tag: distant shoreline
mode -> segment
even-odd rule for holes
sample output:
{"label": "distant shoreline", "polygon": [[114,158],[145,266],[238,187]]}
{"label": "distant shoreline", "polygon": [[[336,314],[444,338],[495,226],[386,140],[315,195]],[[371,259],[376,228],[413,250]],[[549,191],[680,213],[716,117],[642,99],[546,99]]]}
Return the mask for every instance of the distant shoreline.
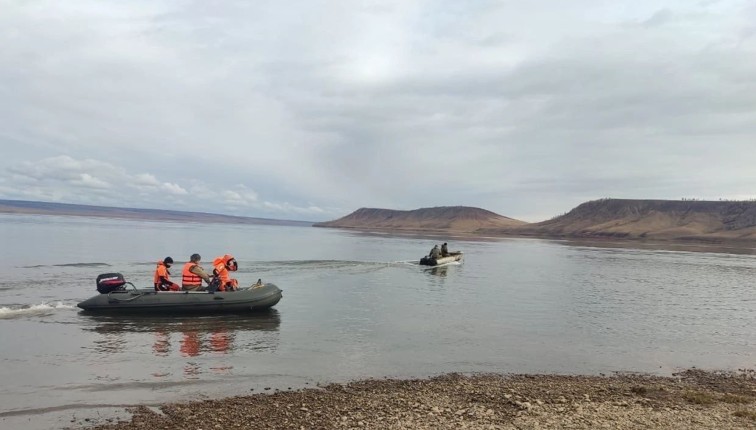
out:
{"label": "distant shoreline", "polygon": [[313,222],[264,218],[257,218],[207,213],[152,209],[106,207],[55,203],[4,200],[0,200],[0,214],[15,215],[32,215],[55,216],[86,217],[143,221],[190,222],[226,224],[300,226],[307,227],[313,226]]}
{"label": "distant shoreline", "polygon": [[0,206],[0,215],[32,215],[107,219],[135,221],[202,223],[236,225],[258,225],[316,227],[368,234],[424,238],[437,238],[444,241],[461,240],[481,240],[526,239],[559,241],[577,245],[594,246],[643,248],[745,254],[756,254],[756,241],[749,239],[740,240],[724,238],[715,240],[711,238],[697,239],[693,238],[675,239],[600,236],[590,237],[576,237],[545,234],[541,235],[493,232],[474,232],[431,229],[421,229],[341,227],[319,226],[312,222],[280,220],[263,221],[231,219],[218,219],[199,217],[146,216],[93,213],[71,213],[51,211],[19,210],[6,210]]}
{"label": "distant shoreline", "polygon": [[31,211],[8,211],[0,210],[0,215],[28,215],[51,216],[109,219],[118,220],[141,221],[172,222],[203,223],[247,225],[273,225],[310,227],[314,223],[299,221],[275,220],[268,222],[243,221],[235,220],[211,219],[205,218],[175,217],[134,216],[120,215],[113,215],[92,213],[88,214],[84,213],[79,213],[75,214],[69,213],[45,212]]}
{"label": "distant shoreline", "polygon": [[365,233],[483,239],[509,238],[649,244],[747,248],[756,246],[756,202],[723,202],[602,199],[582,204],[566,214],[538,223],[527,223],[482,209],[462,206],[425,208],[405,211],[363,208],[337,220],[318,222],[261,218],[171,210],[112,207],[12,200],[0,200],[0,214],[95,217],[96,218],[172,222],[189,222],[246,225],[268,225],[334,228]]}
{"label": "distant shoreline", "polygon": [[473,239],[529,239],[558,241],[595,246],[601,244],[609,244],[629,246],[645,246],[661,248],[675,247],[722,248],[745,250],[753,250],[756,254],[756,239],[708,238],[653,238],[605,236],[600,235],[594,236],[578,236],[543,234],[518,233],[514,232],[474,232],[425,229],[384,229],[372,227],[335,227],[313,225],[315,227],[349,231],[367,234],[426,237]]}

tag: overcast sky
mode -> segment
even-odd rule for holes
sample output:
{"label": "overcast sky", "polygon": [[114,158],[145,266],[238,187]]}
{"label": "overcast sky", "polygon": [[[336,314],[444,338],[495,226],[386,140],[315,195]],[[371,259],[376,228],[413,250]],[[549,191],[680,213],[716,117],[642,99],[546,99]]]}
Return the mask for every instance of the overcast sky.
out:
{"label": "overcast sky", "polygon": [[183,210],[314,221],[335,219],[362,207],[401,209],[458,205],[475,206],[527,221],[542,221],[596,198],[756,198],[756,2],[749,0],[657,0],[351,1],[206,1],[0,0],[0,198]]}

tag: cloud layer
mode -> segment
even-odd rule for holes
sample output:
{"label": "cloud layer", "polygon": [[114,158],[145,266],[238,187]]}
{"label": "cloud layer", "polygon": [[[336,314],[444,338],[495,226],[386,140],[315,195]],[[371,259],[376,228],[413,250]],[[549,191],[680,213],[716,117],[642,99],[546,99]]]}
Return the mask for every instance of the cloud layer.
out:
{"label": "cloud layer", "polygon": [[301,2],[215,3],[183,1],[106,2],[77,0],[66,2],[0,2],[0,146],[0,198],[11,198],[191,210],[316,221],[335,218],[364,206],[400,209],[459,204],[479,207],[533,222],[561,213],[585,200],[608,196],[630,198],[753,198],[756,156],[756,5],[747,1],[604,2],[596,0],[560,1],[392,2]]}

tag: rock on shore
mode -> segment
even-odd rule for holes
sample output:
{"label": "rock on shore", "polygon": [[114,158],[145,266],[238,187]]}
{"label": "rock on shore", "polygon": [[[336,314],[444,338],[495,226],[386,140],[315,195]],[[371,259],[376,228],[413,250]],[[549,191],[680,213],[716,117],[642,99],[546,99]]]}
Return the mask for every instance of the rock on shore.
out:
{"label": "rock on shore", "polygon": [[667,378],[630,374],[607,377],[539,375],[484,375],[468,376],[453,374],[423,380],[369,380],[323,386],[319,388],[235,397],[220,400],[163,405],[158,413],[144,406],[133,408],[131,421],[99,424],[96,428],[101,430],[160,429],[368,429],[642,429],[756,429],[756,373],[752,370],[730,373],[701,371],[692,369]]}

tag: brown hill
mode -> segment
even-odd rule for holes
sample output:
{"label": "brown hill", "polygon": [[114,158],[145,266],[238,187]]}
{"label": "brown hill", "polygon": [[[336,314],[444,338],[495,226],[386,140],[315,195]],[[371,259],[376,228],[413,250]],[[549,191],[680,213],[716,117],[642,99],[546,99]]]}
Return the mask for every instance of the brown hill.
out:
{"label": "brown hill", "polygon": [[346,216],[336,220],[313,224],[317,227],[326,227],[364,229],[417,231],[440,231],[462,233],[468,233],[483,229],[494,229],[509,228],[525,224],[524,222],[510,218],[479,208],[459,206],[445,207],[423,208],[409,211],[370,208],[361,208]]}
{"label": "brown hill", "polygon": [[480,230],[478,233],[548,237],[596,238],[600,237],[695,240],[711,241],[734,240],[756,240],[756,202],[748,201],[691,201],[604,199],[583,203],[566,214],[547,221],[510,228]]}
{"label": "brown hill", "polygon": [[553,238],[614,238],[668,240],[690,240],[710,242],[737,241],[756,241],[756,201],[695,201],[602,199],[583,203],[565,214],[544,222],[528,223],[499,215],[483,209],[468,207],[438,207],[405,211],[363,208],[337,220],[314,224],[319,227],[351,228],[369,230],[416,231],[430,231],[464,233],[479,235],[519,236]]}

